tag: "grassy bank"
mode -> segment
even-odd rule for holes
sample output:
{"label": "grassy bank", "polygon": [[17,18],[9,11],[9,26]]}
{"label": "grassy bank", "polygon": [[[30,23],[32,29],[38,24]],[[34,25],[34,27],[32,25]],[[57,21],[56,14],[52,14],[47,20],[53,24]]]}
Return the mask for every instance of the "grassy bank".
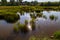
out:
{"label": "grassy bank", "polygon": [[49,10],[60,10],[60,5],[59,7],[57,6],[48,6],[50,7],[46,6],[0,6],[0,13],[10,12],[15,13],[19,11],[20,12],[31,12],[36,11],[39,12],[37,11]]}

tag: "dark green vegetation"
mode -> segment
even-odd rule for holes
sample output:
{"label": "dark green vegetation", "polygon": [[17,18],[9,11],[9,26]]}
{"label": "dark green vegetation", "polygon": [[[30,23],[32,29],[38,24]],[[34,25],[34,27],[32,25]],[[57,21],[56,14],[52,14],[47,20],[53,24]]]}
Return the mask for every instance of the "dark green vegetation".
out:
{"label": "dark green vegetation", "polygon": [[59,17],[52,15],[50,15],[50,18],[51,20],[55,20]]}
{"label": "dark green vegetation", "polygon": [[28,31],[28,27],[27,26],[28,22],[29,21],[25,20],[25,24],[18,23],[16,27],[16,24],[14,27],[14,32],[16,32],[19,31],[17,32],[21,31],[23,33],[27,33]]}
{"label": "dark green vegetation", "polygon": [[32,30],[35,30],[36,25],[35,24],[35,19],[32,19],[30,22]]}
{"label": "dark green vegetation", "polygon": [[[50,7],[42,6],[0,6],[0,13],[13,13],[11,14],[19,12],[22,14],[25,12],[34,12],[34,11],[38,13],[39,13],[44,10],[58,10],[60,9],[60,5],[59,7],[57,6],[48,6]],[[50,8],[51,8],[52,9],[50,9]],[[5,9],[5,10],[4,11],[4,9]]]}
{"label": "dark green vegetation", "polygon": [[13,14],[9,13],[11,14],[7,13],[9,14],[5,13],[3,14],[2,12],[0,15],[0,19],[7,21],[8,23],[12,23],[16,22],[19,18],[19,15],[15,14],[11,13]]}
{"label": "dark green vegetation", "polygon": [[58,31],[54,33],[54,37],[55,39],[59,39],[60,40],[60,31]]}
{"label": "dark green vegetation", "polygon": [[37,6],[35,5],[40,6],[59,6],[60,4],[60,2],[39,2],[35,0],[36,1],[30,1],[32,2],[24,1],[23,3],[23,0],[15,0],[17,1],[13,0],[10,0],[10,2],[7,2],[7,0],[1,0],[0,4],[1,3],[0,5],[3,6],[13,6],[24,5],[33,6]]}

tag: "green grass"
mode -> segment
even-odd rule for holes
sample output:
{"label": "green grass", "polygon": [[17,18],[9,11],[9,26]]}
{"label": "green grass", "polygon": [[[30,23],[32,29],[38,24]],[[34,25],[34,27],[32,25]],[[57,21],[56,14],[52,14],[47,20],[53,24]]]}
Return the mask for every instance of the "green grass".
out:
{"label": "green grass", "polygon": [[15,13],[19,11],[19,12],[23,11],[24,12],[31,12],[35,11],[39,13],[40,11],[47,10],[59,10],[60,8],[60,7],[54,6],[48,6],[50,7],[44,6],[0,6],[0,13],[10,12]]}
{"label": "green grass", "polygon": [[14,27],[14,29],[13,29],[16,34],[19,30],[18,27],[17,28],[15,24]]}
{"label": "green grass", "polygon": [[60,40],[60,31],[56,31],[54,34],[54,38],[57,39],[59,39]]}
{"label": "green grass", "polygon": [[35,26],[36,28],[35,23],[35,19],[32,19],[30,22],[32,29],[33,30],[35,30]]}
{"label": "green grass", "polygon": [[10,13],[6,13],[4,14],[0,14],[0,19],[2,19],[9,23],[13,23],[17,21],[19,19],[19,15],[18,14]]}

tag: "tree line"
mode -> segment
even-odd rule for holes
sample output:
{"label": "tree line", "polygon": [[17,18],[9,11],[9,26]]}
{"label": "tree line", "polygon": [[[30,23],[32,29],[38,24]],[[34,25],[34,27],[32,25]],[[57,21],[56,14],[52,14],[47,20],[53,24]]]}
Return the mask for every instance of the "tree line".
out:
{"label": "tree line", "polygon": [[60,6],[60,2],[43,2],[33,1],[29,2],[27,1],[21,2],[24,0],[20,0],[14,1],[16,0],[10,0],[10,2],[7,2],[7,0],[1,0],[0,5],[1,6],[15,6],[22,5],[33,6]]}

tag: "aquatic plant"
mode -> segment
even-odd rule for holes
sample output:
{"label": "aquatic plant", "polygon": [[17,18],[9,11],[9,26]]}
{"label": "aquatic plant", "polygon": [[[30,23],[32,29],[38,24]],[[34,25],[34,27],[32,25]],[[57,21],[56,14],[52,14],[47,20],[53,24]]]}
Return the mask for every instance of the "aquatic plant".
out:
{"label": "aquatic plant", "polygon": [[59,39],[60,40],[60,31],[56,31],[54,34],[54,38],[57,39]]}
{"label": "aquatic plant", "polygon": [[4,20],[5,20],[9,23],[13,23],[17,21],[19,19],[19,15],[15,14],[6,14],[4,18]]}
{"label": "aquatic plant", "polygon": [[28,20],[25,20],[25,25],[29,24],[28,23]]}
{"label": "aquatic plant", "polygon": [[46,15],[43,15],[43,18],[47,19]]}
{"label": "aquatic plant", "polygon": [[37,19],[36,14],[30,14],[31,18],[32,18],[36,19],[36,17]]}
{"label": "aquatic plant", "polygon": [[50,14],[50,19],[52,20],[56,20],[55,21],[59,18],[57,16],[51,15]]}
{"label": "aquatic plant", "polygon": [[49,19],[50,18],[52,20],[56,19],[55,18],[55,16],[54,15],[50,15]]}
{"label": "aquatic plant", "polygon": [[16,24],[13,29],[16,34],[19,30],[17,26],[16,28]]}
{"label": "aquatic plant", "polygon": [[28,32],[28,29],[26,25],[24,24],[19,24],[18,27],[21,32],[26,33]]}
{"label": "aquatic plant", "polygon": [[32,29],[33,31],[35,28],[35,19],[32,19],[30,22]]}
{"label": "aquatic plant", "polygon": [[37,15],[36,13],[37,17],[42,17],[43,13],[37,13]]}

